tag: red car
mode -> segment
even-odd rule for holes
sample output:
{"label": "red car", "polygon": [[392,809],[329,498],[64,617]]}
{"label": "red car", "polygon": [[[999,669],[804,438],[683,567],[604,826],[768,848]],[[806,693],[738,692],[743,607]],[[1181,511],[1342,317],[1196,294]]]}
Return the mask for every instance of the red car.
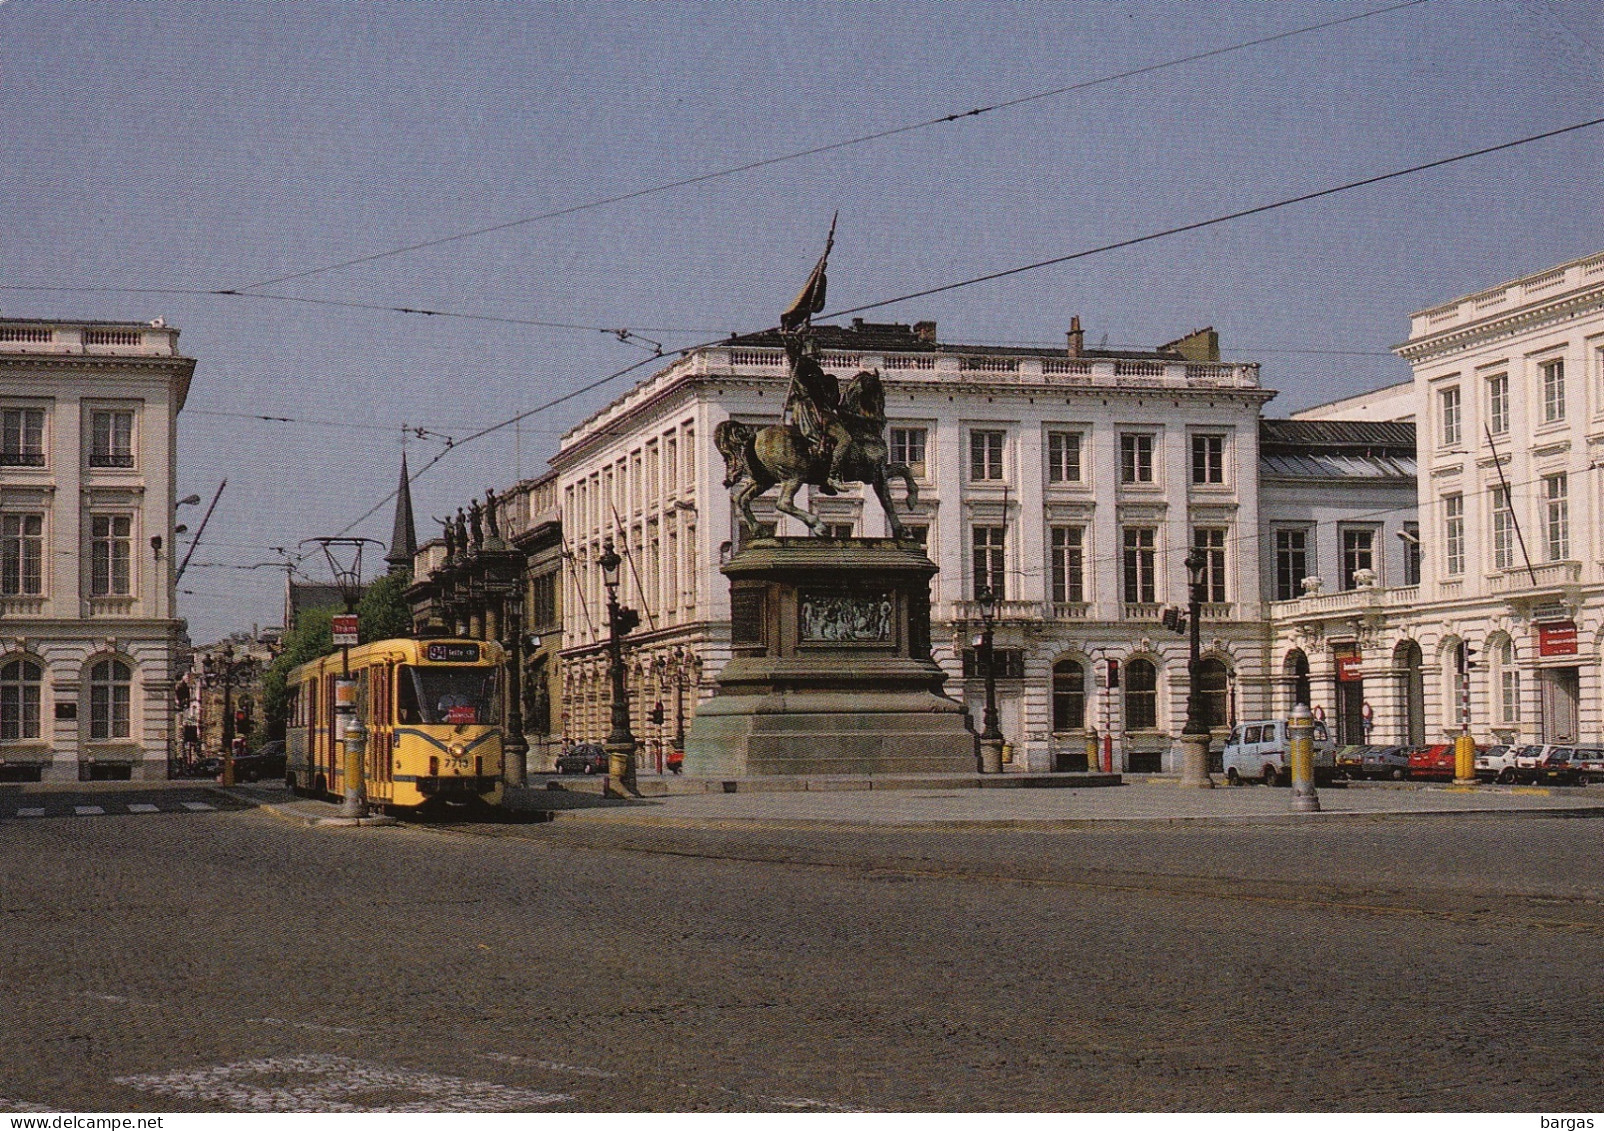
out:
{"label": "red car", "polygon": [[1453,779],[1455,775],[1455,746],[1451,743],[1417,746],[1410,749],[1408,757],[1408,776],[1412,779]]}

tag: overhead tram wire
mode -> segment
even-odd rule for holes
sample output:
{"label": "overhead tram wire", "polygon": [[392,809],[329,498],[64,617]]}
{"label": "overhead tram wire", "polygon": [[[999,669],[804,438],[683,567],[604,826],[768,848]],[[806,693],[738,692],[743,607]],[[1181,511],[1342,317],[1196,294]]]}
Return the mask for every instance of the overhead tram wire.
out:
{"label": "overhead tram wire", "polygon": [[549,220],[831,152],[854,147],[916,131],[959,122],[992,113],[1253,48],[1426,4],[1432,0],[1407,0],[1395,4],[1157,63],[936,117],[664,183],[515,220],[507,221],[276,277],[218,293],[246,294],[268,287],[463,240]]}
{"label": "overhead tram wire", "polygon": [[[1017,275],[1193,231],[1422,172],[1583,130],[1604,124],[1604,118],[1597,118],[1502,143],[1361,179],[1223,215],[1108,244],[879,301],[820,314],[819,318],[837,318]],[[445,457],[472,442],[598,388],[662,358],[654,355],[586,384],[548,402],[471,434],[433,457],[408,479],[411,483]],[[347,533],[395,498],[397,491],[392,491],[367,511],[340,531]],[[674,351],[682,356],[729,341],[721,337]],[[776,325],[744,336],[777,331]]]}

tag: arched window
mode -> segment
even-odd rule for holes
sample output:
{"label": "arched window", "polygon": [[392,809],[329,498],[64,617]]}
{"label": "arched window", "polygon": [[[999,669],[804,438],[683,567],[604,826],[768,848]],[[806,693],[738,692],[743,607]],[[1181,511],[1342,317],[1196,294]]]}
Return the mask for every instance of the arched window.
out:
{"label": "arched window", "polygon": [[1453,639],[1444,644],[1440,659],[1442,726],[1448,730],[1457,730],[1461,722],[1465,677],[1461,667],[1461,640]]}
{"label": "arched window", "polygon": [[1394,666],[1399,671],[1401,698],[1404,708],[1403,740],[1410,745],[1419,745],[1425,742],[1426,721],[1424,695],[1423,654],[1416,641],[1406,640],[1395,649]]}
{"label": "arched window", "polygon": [[1085,669],[1082,663],[1073,659],[1063,659],[1054,664],[1052,688],[1053,714],[1053,731],[1060,732],[1084,729],[1085,724],[1086,689],[1085,684]]}
{"label": "arched window", "polygon": [[1215,656],[1200,659],[1197,672],[1200,705],[1204,724],[1212,729],[1226,726],[1228,722],[1228,671],[1224,662]]}
{"label": "arched window", "polygon": [[1127,730],[1151,730],[1157,728],[1157,669],[1150,660],[1139,658],[1127,661],[1125,673],[1125,725]]}
{"label": "arched window", "polygon": [[18,658],[0,667],[0,741],[15,741],[40,738],[40,711],[42,671],[39,665],[29,660]]}
{"label": "arched window", "polygon": [[108,659],[97,663],[91,668],[90,683],[90,740],[127,739],[130,735],[131,669],[120,660]]}
{"label": "arched window", "polygon": [[1497,692],[1497,721],[1504,725],[1517,725],[1520,721],[1520,672],[1516,664],[1516,653],[1513,641],[1506,637],[1492,648]]}
{"label": "arched window", "polygon": [[1288,707],[1288,714],[1291,707],[1301,704],[1312,707],[1312,691],[1309,662],[1305,653],[1300,649],[1295,649],[1288,654],[1284,663],[1283,672],[1291,681],[1292,700]]}

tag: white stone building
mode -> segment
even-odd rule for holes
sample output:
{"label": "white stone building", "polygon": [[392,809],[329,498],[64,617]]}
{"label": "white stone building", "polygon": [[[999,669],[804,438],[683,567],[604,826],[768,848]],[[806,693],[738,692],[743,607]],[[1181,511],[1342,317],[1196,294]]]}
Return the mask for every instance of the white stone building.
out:
{"label": "white stone building", "polygon": [[[1345,665],[1362,676],[1375,719],[1376,741],[1447,740],[1467,725],[1478,741],[1571,742],[1604,740],[1599,661],[1604,638],[1604,484],[1597,469],[1604,460],[1604,255],[1600,253],[1414,314],[1409,339],[1397,349],[1413,368],[1419,468],[1418,518],[1424,550],[1419,587],[1382,586],[1275,606],[1278,653],[1308,640],[1347,647]],[[1334,666],[1333,646],[1322,650]]]}
{"label": "white stone building", "polygon": [[181,623],[174,616],[173,561],[175,427],[196,362],[177,353],[178,331],[157,321],[150,324],[0,319],[0,780],[165,778],[174,724],[172,693]]}
{"label": "white stone building", "polygon": [[[844,381],[859,369],[878,369],[885,380],[892,460],[909,464],[920,484],[920,506],[906,517],[940,569],[932,590],[935,654],[952,678],[947,690],[979,713],[982,686],[966,653],[979,621],[974,595],[987,582],[1002,595],[997,629],[1002,727],[1013,748],[1013,769],[1043,770],[1084,766],[1090,730],[1113,734],[1114,769],[1165,768],[1186,711],[1186,642],[1159,624],[1163,608],[1186,603],[1185,556],[1200,545],[1208,558],[1204,677],[1212,723],[1270,708],[1272,687],[1265,671],[1257,477],[1260,408],[1274,394],[1259,386],[1257,365],[1221,363],[1214,333],[1204,330],[1151,352],[1087,350],[1078,323],[1062,350],[940,344],[933,325],[854,323],[815,329],[826,367]],[[600,741],[608,727],[605,591],[596,558],[609,537],[625,556],[618,594],[644,616],[631,642],[634,733],[649,744],[675,725],[675,700],[690,668],[688,704],[706,693],[729,654],[728,587],[717,568],[741,540],[711,433],[725,419],[771,423],[779,417],[789,377],[778,337],[759,335],[684,355],[568,433],[554,459],[569,569],[564,600],[564,695],[569,739]],[[857,490],[813,503],[836,533],[882,537],[887,530],[877,504]],[[805,533],[795,521],[775,516],[770,495],[759,508],[781,535]],[[646,714],[661,701],[666,721],[653,725]],[[1111,664],[1119,673],[1118,688],[1103,686]]]}

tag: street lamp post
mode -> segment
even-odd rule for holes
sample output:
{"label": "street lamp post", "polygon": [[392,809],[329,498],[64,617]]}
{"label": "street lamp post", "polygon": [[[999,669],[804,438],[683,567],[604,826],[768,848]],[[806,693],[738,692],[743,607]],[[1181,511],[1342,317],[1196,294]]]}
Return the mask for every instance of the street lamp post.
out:
{"label": "street lamp post", "polygon": [[505,618],[510,655],[509,685],[508,690],[509,700],[506,721],[507,731],[504,740],[505,776],[509,783],[518,786],[526,785],[529,743],[524,732],[523,703],[523,644],[521,594],[508,607]]}
{"label": "street lamp post", "polygon": [[611,680],[611,731],[604,745],[608,755],[609,790],[621,795],[634,785],[636,740],[631,731],[629,706],[622,652],[623,638],[639,623],[639,614],[634,610],[620,605],[617,598],[618,570],[622,560],[616,552],[612,540],[608,539],[598,560],[604,574],[604,584],[607,591],[609,672]]}
{"label": "street lamp post", "polygon": [[1201,642],[1201,609],[1207,560],[1201,549],[1194,548],[1185,560],[1189,581],[1189,687],[1187,701],[1187,717],[1181,734],[1182,756],[1180,786],[1195,788],[1214,788],[1214,783],[1209,775],[1210,730],[1204,719],[1204,710],[1199,677]]}
{"label": "street lamp post", "polygon": [[222,785],[229,786],[235,785],[235,770],[233,746],[236,735],[233,702],[233,691],[235,687],[246,686],[254,676],[255,660],[249,655],[235,662],[231,645],[224,648],[221,664],[216,669],[217,678],[223,687],[224,697],[222,722]]}
{"label": "street lamp post", "polygon": [[988,584],[977,593],[976,599],[980,608],[982,631],[977,644],[983,666],[985,697],[981,732],[979,739],[981,750],[981,773],[1001,773],[1004,737],[1000,729],[997,705],[994,642],[994,627],[996,595]]}

